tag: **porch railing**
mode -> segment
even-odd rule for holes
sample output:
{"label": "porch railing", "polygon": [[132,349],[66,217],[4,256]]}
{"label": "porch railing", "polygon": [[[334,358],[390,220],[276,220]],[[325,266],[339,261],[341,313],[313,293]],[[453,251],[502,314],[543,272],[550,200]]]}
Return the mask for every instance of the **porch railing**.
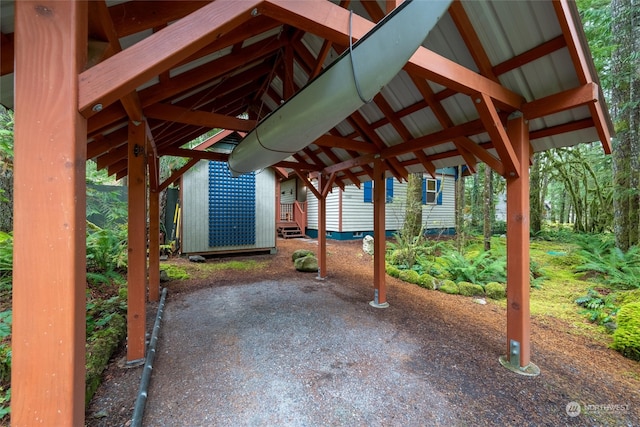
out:
{"label": "porch railing", "polygon": [[303,233],[306,228],[307,219],[306,216],[306,202],[299,202],[297,201],[293,203],[280,203],[280,215],[279,222],[295,222]]}

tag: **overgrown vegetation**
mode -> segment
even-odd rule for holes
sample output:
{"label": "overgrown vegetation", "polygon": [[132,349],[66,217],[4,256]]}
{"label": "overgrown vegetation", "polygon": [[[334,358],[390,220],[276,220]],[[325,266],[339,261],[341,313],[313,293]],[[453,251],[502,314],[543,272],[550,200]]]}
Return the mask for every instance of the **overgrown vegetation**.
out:
{"label": "overgrown vegetation", "polygon": [[[607,343],[629,358],[640,357],[640,339],[636,335],[636,315],[630,312],[639,308],[635,305],[640,299],[640,251],[635,246],[624,252],[616,248],[613,237],[607,234],[577,234],[563,226],[543,227],[531,242],[530,278],[532,315],[560,319],[575,325],[575,333],[584,333]],[[473,297],[482,296],[495,300],[495,304],[503,305],[506,294],[506,259],[505,238],[494,236],[491,240],[491,251],[484,251],[482,239],[466,236],[466,246],[459,252],[448,242],[397,238],[388,244],[386,257],[387,273],[391,276],[430,289],[436,289],[445,293]],[[624,308],[625,317],[619,317]]]}

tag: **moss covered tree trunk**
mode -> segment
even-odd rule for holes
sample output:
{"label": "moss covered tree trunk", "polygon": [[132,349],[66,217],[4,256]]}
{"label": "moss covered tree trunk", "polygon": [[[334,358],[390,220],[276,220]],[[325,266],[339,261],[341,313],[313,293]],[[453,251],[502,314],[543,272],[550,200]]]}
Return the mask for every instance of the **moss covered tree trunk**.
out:
{"label": "moss covered tree trunk", "polygon": [[423,219],[422,214],[422,185],[423,177],[422,173],[413,173],[409,175],[407,190],[405,214],[405,219],[402,231],[403,238],[414,238],[420,235],[422,228],[422,223]]}
{"label": "moss covered tree trunk", "polygon": [[638,0],[611,0],[612,22],[612,35],[617,44],[613,54],[612,63],[612,73],[615,83],[612,88],[611,108],[616,130],[616,137],[613,142],[614,208],[614,229],[617,247],[624,250],[639,243],[639,214],[640,206],[638,188],[640,180],[639,160],[640,116],[640,75],[638,71],[640,67],[640,21],[638,17]]}
{"label": "moss covered tree trunk", "polygon": [[465,236],[464,217],[465,199],[464,195],[465,183],[464,177],[462,174],[462,166],[458,166],[458,178],[456,182],[455,201],[455,212],[456,234],[456,244],[458,251],[462,252],[465,245]]}
{"label": "moss covered tree trunk", "polygon": [[542,219],[541,175],[540,160],[540,155],[536,153],[533,157],[533,162],[530,169],[531,170],[530,177],[530,228],[532,233],[539,233],[541,229]]}
{"label": "moss covered tree trunk", "polygon": [[484,203],[483,207],[484,223],[483,227],[484,233],[484,250],[488,252],[491,248],[491,241],[493,217],[493,173],[491,168],[486,165],[484,167],[485,178],[484,189]]}

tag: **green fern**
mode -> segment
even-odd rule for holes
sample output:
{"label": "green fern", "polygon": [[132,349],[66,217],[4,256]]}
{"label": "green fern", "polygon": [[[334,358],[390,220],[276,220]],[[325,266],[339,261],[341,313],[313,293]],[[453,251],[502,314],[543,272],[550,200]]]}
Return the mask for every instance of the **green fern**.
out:
{"label": "green fern", "polygon": [[614,289],[624,290],[640,288],[640,247],[636,246],[631,247],[626,253],[608,242],[601,242],[601,243],[588,247],[582,246],[582,250],[578,251],[584,262],[576,268],[577,272],[589,273],[594,274],[598,281],[607,285]]}
{"label": "green fern", "polygon": [[506,258],[502,257],[494,257],[490,251],[481,253],[470,260],[455,250],[442,257],[446,262],[448,271],[452,278],[456,282],[465,281],[477,284],[484,284],[492,282],[506,282]]}

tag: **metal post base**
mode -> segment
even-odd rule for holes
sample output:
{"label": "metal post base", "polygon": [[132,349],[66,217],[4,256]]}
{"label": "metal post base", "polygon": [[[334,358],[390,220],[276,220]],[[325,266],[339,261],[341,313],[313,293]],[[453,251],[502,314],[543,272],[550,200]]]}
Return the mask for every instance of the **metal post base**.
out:
{"label": "metal post base", "polygon": [[531,362],[525,367],[521,367],[514,365],[508,360],[507,356],[500,356],[499,359],[500,364],[509,370],[516,373],[524,376],[535,377],[540,374],[540,369],[535,364]]}
{"label": "metal post base", "polygon": [[378,303],[375,301],[370,301],[369,303],[372,307],[377,308],[387,308],[389,307],[389,303],[387,302],[382,303]]}

